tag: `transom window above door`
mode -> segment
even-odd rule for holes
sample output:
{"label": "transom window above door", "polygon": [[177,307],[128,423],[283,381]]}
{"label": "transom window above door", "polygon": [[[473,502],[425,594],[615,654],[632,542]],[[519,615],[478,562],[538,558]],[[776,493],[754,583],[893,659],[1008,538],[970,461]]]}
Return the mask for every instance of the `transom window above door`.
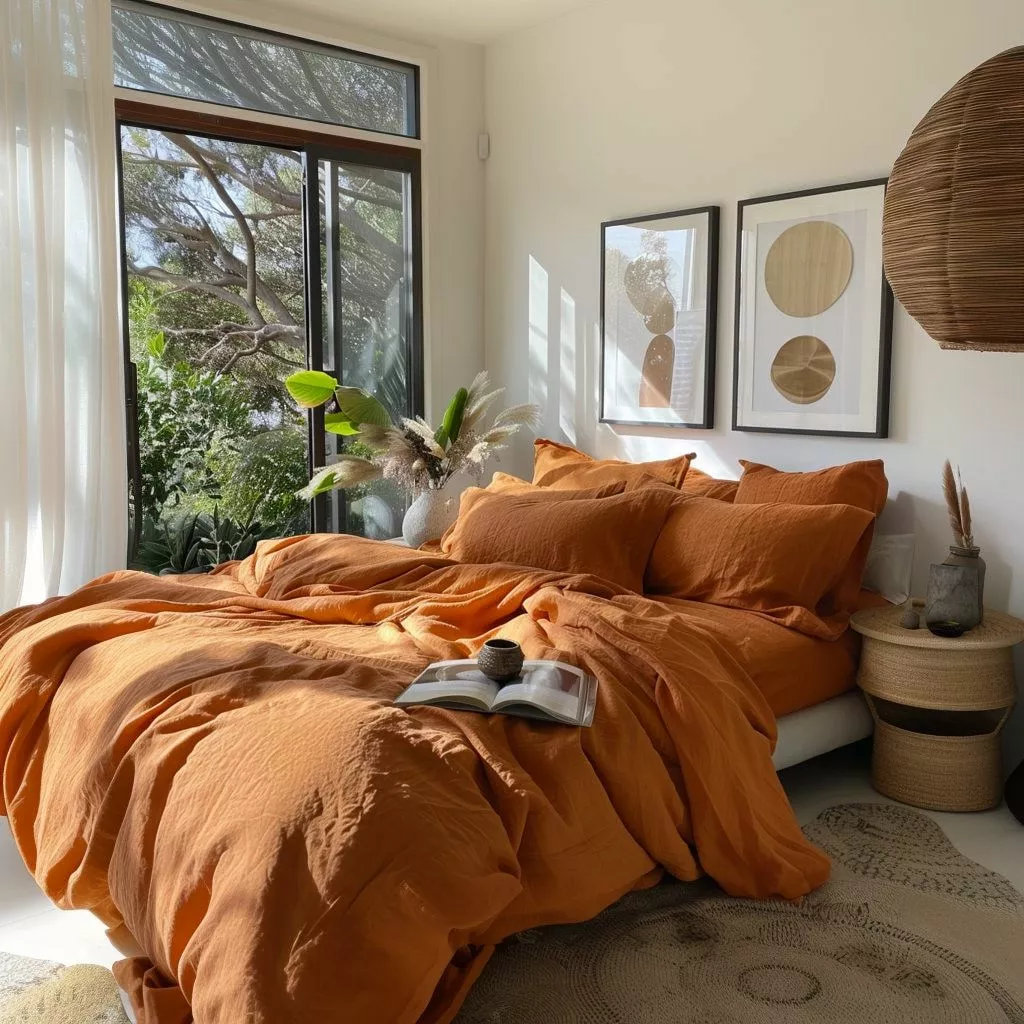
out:
{"label": "transom window above door", "polygon": [[406,137],[418,137],[418,67],[412,65],[219,20],[137,0],[113,0],[113,43],[116,86],[124,88]]}

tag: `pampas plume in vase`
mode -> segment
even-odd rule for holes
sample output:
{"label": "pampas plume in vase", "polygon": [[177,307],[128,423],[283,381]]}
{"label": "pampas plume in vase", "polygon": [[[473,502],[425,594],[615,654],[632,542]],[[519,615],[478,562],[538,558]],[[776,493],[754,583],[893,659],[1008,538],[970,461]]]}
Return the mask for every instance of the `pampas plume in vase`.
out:
{"label": "pampas plume in vase", "polygon": [[947,458],[943,468],[942,485],[951,527],[956,543],[949,548],[949,554],[942,564],[975,568],[978,573],[979,622],[984,621],[984,589],[986,565],[980,554],[980,549],[975,543],[970,503],[968,493],[963,483],[958,466],[955,470]]}

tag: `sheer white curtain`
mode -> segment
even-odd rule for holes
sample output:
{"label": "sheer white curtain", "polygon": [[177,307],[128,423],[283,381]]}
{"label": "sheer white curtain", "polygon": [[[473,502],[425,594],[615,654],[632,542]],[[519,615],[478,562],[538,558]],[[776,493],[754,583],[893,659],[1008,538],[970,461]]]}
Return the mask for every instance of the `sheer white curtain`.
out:
{"label": "sheer white curtain", "polygon": [[0,535],[0,610],[71,590],[99,574],[124,565],[127,528],[123,382],[118,306],[115,198],[115,142],[109,0],[0,0],[0,511],[3,517]]}

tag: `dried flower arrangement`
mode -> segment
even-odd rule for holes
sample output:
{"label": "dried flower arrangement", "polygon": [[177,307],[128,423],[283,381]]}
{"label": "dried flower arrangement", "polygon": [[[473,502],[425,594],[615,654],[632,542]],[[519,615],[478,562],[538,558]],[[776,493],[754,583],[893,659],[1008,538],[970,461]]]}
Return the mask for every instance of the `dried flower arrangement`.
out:
{"label": "dried flower arrangement", "polygon": [[383,477],[414,493],[441,488],[457,471],[478,475],[489,458],[505,447],[512,436],[522,428],[537,425],[540,410],[533,404],[516,405],[499,412],[485,428],[484,419],[504,389],[491,390],[487,372],[480,372],[468,388],[460,388],[452,398],[436,431],[423,418],[402,418],[396,426],[382,404],[362,389],[340,386],[334,377],[321,371],[299,371],[284,381],[290,394],[300,406],[309,409],[332,403],[324,418],[327,432],[353,437],[374,452],[369,458],[343,454],[332,464],[316,470],[306,488],[298,493],[307,500],[332,490],[345,488]]}
{"label": "dried flower arrangement", "polygon": [[943,490],[951,526],[958,546],[970,550],[976,550],[973,534],[970,503],[967,491],[963,485],[958,466],[955,472],[949,460],[946,460],[943,470]]}

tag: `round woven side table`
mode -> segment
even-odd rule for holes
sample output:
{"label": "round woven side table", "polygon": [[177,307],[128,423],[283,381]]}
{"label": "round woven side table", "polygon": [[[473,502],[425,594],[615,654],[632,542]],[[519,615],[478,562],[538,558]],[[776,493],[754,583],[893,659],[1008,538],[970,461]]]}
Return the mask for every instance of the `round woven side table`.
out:
{"label": "round woven side table", "polygon": [[1024,621],[986,609],[984,623],[955,639],[936,637],[924,627],[911,631],[900,626],[901,607],[862,610],[853,617],[851,627],[864,637],[858,679],[876,723],[871,778],[876,791],[902,802],[924,808],[948,811],[977,811],[999,804],[1002,786],[1001,732],[1016,700],[1012,647],[1024,640]]}

